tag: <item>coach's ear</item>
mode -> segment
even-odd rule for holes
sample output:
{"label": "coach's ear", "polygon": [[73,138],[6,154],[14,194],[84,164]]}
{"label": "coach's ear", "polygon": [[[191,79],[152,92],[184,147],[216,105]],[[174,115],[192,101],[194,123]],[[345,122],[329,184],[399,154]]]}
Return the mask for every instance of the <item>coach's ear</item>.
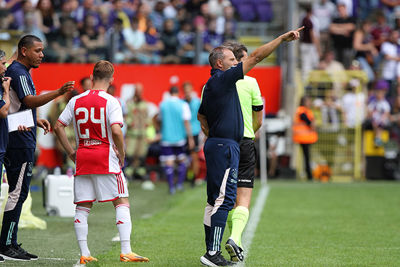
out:
{"label": "coach's ear", "polygon": [[93,83],[93,74],[90,74],[90,79]]}
{"label": "coach's ear", "polygon": [[26,47],[22,47],[20,51],[21,51],[21,56],[22,54],[25,58],[26,57],[26,53],[27,49]]}
{"label": "coach's ear", "polygon": [[114,81],[114,77],[111,77],[109,83],[112,84],[113,84]]}

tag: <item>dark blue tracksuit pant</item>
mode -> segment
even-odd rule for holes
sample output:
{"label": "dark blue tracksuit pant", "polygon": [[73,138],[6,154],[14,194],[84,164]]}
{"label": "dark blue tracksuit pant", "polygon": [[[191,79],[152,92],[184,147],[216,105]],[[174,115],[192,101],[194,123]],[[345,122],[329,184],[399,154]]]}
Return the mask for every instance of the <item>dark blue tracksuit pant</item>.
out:
{"label": "dark blue tracksuit pant", "polygon": [[238,144],[235,140],[220,138],[207,138],[204,148],[207,170],[207,205],[205,209],[204,220],[205,236],[206,246],[208,251],[221,251],[220,247],[226,223],[227,217],[229,212],[234,206],[236,199],[238,168],[240,153],[240,149]]}
{"label": "dark blue tracksuit pant", "polygon": [[4,248],[6,246],[13,245],[17,245],[17,239],[18,225],[22,209],[22,206],[28,195],[30,182],[31,182],[34,157],[34,149],[11,149],[6,152],[4,163],[6,169],[9,187],[9,193],[4,213],[1,232],[0,243],[0,247]]}

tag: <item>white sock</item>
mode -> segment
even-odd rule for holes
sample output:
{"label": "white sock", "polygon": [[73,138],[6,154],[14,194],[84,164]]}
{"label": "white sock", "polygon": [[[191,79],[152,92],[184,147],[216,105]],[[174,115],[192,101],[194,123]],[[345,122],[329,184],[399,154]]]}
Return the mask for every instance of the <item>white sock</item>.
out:
{"label": "white sock", "polygon": [[130,213],[129,204],[121,204],[117,206],[116,207],[116,222],[117,228],[119,232],[121,245],[121,253],[124,254],[132,253],[130,241],[131,230],[132,226]]}
{"label": "white sock", "polygon": [[208,254],[211,256],[215,255],[217,252],[218,251],[208,251]]}
{"label": "white sock", "polygon": [[88,248],[87,242],[88,228],[87,218],[88,218],[90,212],[90,208],[82,207],[77,205],[76,209],[74,221],[74,225],[76,236],[81,253],[81,256],[90,256],[90,252]]}

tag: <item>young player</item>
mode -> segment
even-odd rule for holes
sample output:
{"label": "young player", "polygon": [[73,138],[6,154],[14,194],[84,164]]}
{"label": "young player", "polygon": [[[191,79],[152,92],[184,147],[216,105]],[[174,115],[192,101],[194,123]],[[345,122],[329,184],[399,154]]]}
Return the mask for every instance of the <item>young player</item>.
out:
{"label": "young player", "polygon": [[[122,109],[117,99],[105,92],[113,81],[114,67],[110,62],[101,60],[95,64],[91,78],[93,82],[93,88],[71,99],[57,121],[55,127],[55,132],[66,152],[76,165],[76,174],[74,182],[74,201],[77,205],[74,221],[75,231],[81,253],[80,263],[84,264],[98,260],[91,256],[87,243],[88,226],[87,221],[93,202],[103,202],[112,201],[116,211],[116,224],[119,232],[121,243],[120,262],[148,262],[148,258],[140,256],[132,252],[130,243],[131,225],[127,183],[121,169],[124,164],[125,151],[122,131],[123,121]],[[73,121],[78,149],[74,151],[66,136],[64,128]]]}

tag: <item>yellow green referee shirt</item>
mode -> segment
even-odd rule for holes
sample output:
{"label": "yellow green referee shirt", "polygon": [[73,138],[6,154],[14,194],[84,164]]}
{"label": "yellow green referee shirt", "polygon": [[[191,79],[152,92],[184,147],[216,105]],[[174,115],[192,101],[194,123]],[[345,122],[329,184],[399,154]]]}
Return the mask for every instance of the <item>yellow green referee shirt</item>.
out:
{"label": "yellow green referee shirt", "polygon": [[238,80],[236,83],[237,90],[240,102],[244,123],[244,137],[250,138],[254,138],[255,134],[253,128],[253,120],[252,111],[261,111],[263,108],[263,103],[259,86],[256,79],[248,76],[244,76],[244,79]]}

